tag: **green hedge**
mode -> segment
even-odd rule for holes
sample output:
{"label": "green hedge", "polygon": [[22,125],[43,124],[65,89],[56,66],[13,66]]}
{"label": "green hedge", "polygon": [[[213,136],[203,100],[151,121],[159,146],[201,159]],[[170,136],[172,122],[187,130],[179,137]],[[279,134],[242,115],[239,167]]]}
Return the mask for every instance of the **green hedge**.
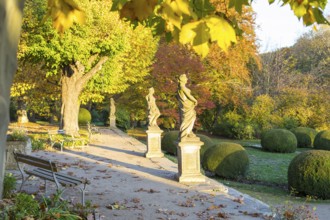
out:
{"label": "green hedge", "polygon": [[315,136],[314,143],[314,147],[315,149],[330,150],[330,130],[325,130],[320,132]]}
{"label": "green hedge", "polygon": [[92,118],[91,114],[88,110],[84,108],[80,108],[79,111],[78,119],[78,123],[81,125],[87,125],[88,121],[90,123]]}
{"label": "green hedge", "polygon": [[173,155],[177,155],[177,146],[175,142],[178,140],[179,131],[168,131],[170,132],[166,132],[163,137],[161,143],[161,149],[166,152]]}
{"label": "green hedge", "polygon": [[209,148],[214,146],[215,144],[212,139],[205,135],[199,134],[197,134],[197,135],[204,144],[201,146],[200,153],[200,157],[201,161],[203,160],[203,156],[205,153],[208,148],[209,150]]}
{"label": "green hedge", "polygon": [[[166,152],[173,155],[177,155],[177,143],[179,132],[179,131],[175,130],[177,131],[170,131],[165,133],[162,139],[161,145],[161,149]],[[201,147],[200,153],[201,161],[204,154],[204,153],[208,148],[213,146],[214,144],[213,140],[206,135],[198,134],[197,135],[204,144]]]}
{"label": "green hedge", "polygon": [[297,193],[302,195],[315,196],[322,199],[330,199],[330,152],[322,150],[310,150],[301,153],[294,158],[291,162],[288,169],[288,182],[289,190]]}
{"label": "green hedge", "polygon": [[249,166],[249,160],[248,155],[245,149],[241,145],[234,143],[226,142],[222,142],[206,150],[203,157],[202,164],[204,169],[212,172],[221,177],[232,179],[236,179],[242,176],[245,176],[247,170]]}
{"label": "green hedge", "polygon": [[264,133],[261,138],[261,145],[264,150],[271,152],[290,153],[295,152],[295,151],[297,147],[297,140],[295,136],[291,131],[284,129],[273,129]]}
{"label": "green hedge", "polygon": [[297,147],[302,148],[312,148],[313,146],[314,139],[317,134],[317,132],[315,129],[306,127],[298,127],[291,130],[293,132],[297,139]]}

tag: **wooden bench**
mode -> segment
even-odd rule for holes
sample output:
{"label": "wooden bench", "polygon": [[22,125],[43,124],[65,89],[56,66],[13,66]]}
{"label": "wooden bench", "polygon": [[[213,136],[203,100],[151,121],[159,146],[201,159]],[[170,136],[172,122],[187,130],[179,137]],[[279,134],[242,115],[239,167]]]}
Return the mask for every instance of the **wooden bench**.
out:
{"label": "wooden bench", "polygon": [[59,134],[57,132],[55,133],[48,130],[48,136],[50,143],[50,145],[52,148],[56,145],[54,144],[59,144],[60,146],[61,153],[63,151],[64,139],[59,139],[54,137],[54,135],[55,135]]}
{"label": "wooden bench", "polygon": [[87,126],[88,134],[89,134],[88,137],[89,142],[91,142],[91,138],[93,134],[99,133],[99,131],[97,127],[89,122],[87,122]]}
{"label": "wooden bench", "polygon": [[[83,145],[85,145],[85,139],[79,138],[74,137],[73,135],[69,136],[65,136],[65,132],[63,131],[62,133],[59,129],[59,131],[52,131],[48,130],[48,135],[50,142],[51,147],[54,147],[57,142],[60,146],[61,153],[63,150],[64,144],[65,142],[70,143],[71,141],[71,146],[74,147],[75,147],[76,142],[82,142]],[[55,135],[60,135],[63,137],[61,138],[56,138]]]}
{"label": "wooden bench", "polygon": [[[19,190],[21,190],[24,184],[31,176],[35,176],[45,180],[45,193],[47,192],[47,188],[46,181],[50,181],[55,183],[58,191],[62,194],[67,188],[72,187],[76,187],[82,185],[84,186],[79,188],[82,193],[82,205],[85,205],[85,193],[86,185],[91,183],[86,179],[82,179],[71,176],[65,174],[59,173],[59,169],[56,163],[49,160],[42,159],[37,157],[20,153],[14,151],[14,157],[16,161],[22,176],[22,183]],[[26,164],[30,165],[30,169],[25,169],[24,166]]]}

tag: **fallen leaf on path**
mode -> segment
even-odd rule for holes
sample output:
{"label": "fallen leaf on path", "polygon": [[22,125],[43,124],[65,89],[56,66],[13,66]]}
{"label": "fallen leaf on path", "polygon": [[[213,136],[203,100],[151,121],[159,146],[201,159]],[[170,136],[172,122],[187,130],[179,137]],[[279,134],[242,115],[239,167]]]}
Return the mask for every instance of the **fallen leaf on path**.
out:
{"label": "fallen leaf on path", "polygon": [[263,215],[260,213],[255,213],[257,212],[253,213],[250,213],[246,211],[238,211],[241,213],[245,215],[257,218],[257,217],[261,217]]}
{"label": "fallen leaf on path", "polygon": [[138,198],[133,198],[131,201],[131,202],[136,203],[140,203],[140,199]]}
{"label": "fallen leaf on path", "polygon": [[147,190],[147,189],[140,188],[140,189],[133,191],[136,192],[143,192],[154,193],[158,193],[161,191],[157,191],[152,189]]}
{"label": "fallen leaf on path", "polygon": [[96,170],[99,172],[104,173],[108,171],[105,169],[103,170]]}
{"label": "fallen leaf on path", "polygon": [[178,205],[184,207],[195,207],[195,205],[191,199],[188,199],[184,202],[179,202]]}
{"label": "fallen leaf on path", "polygon": [[228,219],[229,217],[226,213],[222,212],[219,212],[217,215],[217,217],[225,219]]}
{"label": "fallen leaf on path", "polygon": [[103,176],[105,177],[101,177],[104,179],[112,178],[112,176]]}
{"label": "fallen leaf on path", "polygon": [[244,202],[244,198],[245,197],[241,196],[240,197],[233,199],[233,201],[238,203],[243,204]]}

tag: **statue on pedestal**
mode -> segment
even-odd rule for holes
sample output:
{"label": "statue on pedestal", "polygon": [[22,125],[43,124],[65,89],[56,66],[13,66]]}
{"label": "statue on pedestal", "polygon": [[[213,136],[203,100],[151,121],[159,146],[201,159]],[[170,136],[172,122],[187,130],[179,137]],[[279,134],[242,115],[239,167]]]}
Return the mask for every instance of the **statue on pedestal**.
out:
{"label": "statue on pedestal", "polygon": [[113,98],[111,98],[110,101],[110,117],[113,116],[111,117],[115,116],[116,109],[115,104],[115,102]]}
{"label": "statue on pedestal", "polygon": [[149,89],[149,93],[146,97],[146,98],[148,105],[148,123],[149,127],[158,127],[157,122],[158,117],[160,116],[160,112],[156,104],[156,100],[154,96],[153,97],[154,92],[154,88],[152,87],[150,88]]}
{"label": "statue on pedestal", "polygon": [[197,105],[197,100],[191,95],[191,91],[186,87],[187,79],[188,81],[186,74],[182,74],[179,78],[179,84],[177,92],[177,98],[179,102],[179,109],[181,125],[180,126],[179,140],[181,141],[185,139],[186,138],[192,138],[197,136],[192,132],[195,120],[196,120],[196,113],[195,108]]}

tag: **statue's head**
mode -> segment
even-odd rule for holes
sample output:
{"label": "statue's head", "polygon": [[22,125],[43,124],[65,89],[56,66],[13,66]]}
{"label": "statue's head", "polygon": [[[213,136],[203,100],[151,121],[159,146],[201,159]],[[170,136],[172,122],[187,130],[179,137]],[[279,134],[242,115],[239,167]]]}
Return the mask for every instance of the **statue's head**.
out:
{"label": "statue's head", "polygon": [[149,93],[154,93],[154,88],[152,87],[149,88]]}
{"label": "statue's head", "polygon": [[179,78],[179,82],[182,83],[186,83],[188,79],[187,78],[186,74],[181,74]]}

